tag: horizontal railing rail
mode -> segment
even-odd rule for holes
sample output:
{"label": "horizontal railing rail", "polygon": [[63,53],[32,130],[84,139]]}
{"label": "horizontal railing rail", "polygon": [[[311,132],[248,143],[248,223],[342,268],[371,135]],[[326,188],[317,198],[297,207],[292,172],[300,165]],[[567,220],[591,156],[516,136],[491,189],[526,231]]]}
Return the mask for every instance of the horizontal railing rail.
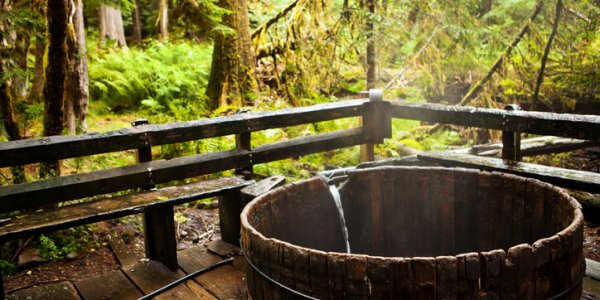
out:
{"label": "horizontal railing rail", "polygon": [[600,141],[600,116],[588,115],[565,114],[529,111],[515,111],[469,107],[455,106],[427,103],[415,103],[403,101],[391,101],[392,117],[406,119],[419,120],[434,123],[452,124],[471,127],[485,128],[542,135],[560,136],[595,141]]}
{"label": "horizontal railing rail", "polygon": [[137,126],[98,134],[91,133],[77,136],[55,136],[6,142],[0,144],[0,167],[5,167],[99,154],[183,142],[275,128],[279,128],[344,118],[361,116],[363,112],[362,106],[369,100],[361,100],[343,101],[296,108],[292,108],[266,112],[246,113],[187,122]]}

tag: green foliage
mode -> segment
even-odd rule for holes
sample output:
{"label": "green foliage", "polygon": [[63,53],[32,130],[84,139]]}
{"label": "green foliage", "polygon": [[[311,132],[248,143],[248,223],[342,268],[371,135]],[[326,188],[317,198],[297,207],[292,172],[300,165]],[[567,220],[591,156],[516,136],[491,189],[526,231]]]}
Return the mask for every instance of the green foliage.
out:
{"label": "green foliage", "polygon": [[5,260],[0,260],[0,273],[4,276],[12,275],[12,274],[16,273],[17,269],[17,267],[15,263]]}
{"label": "green foliage", "polygon": [[32,244],[39,254],[44,260],[49,261],[63,259],[65,255],[73,252],[78,253],[85,249],[93,248],[98,246],[98,241],[95,241],[93,237],[93,231],[89,225],[86,225],[77,227],[53,233],[50,235],[40,235],[38,239]]}
{"label": "green foliage", "polygon": [[101,101],[114,111],[129,109],[143,108],[151,114],[163,113],[174,116],[179,120],[187,120],[196,118],[205,113],[205,104],[206,100],[204,93],[208,78],[207,72],[211,54],[211,48],[206,45],[193,45],[184,42],[176,44],[151,43],[146,49],[130,49],[110,50],[106,53],[91,54],[89,71],[90,81],[90,94],[92,101]]}

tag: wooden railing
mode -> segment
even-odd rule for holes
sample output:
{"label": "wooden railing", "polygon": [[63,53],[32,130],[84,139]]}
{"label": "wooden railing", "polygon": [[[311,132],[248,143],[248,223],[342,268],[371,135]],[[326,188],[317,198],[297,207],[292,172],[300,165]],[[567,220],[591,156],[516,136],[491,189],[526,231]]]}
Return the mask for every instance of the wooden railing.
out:
{"label": "wooden railing", "polygon": [[[136,165],[98,171],[92,173],[67,176],[0,188],[0,212],[22,208],[17,198],[43,194],[43,199],[33,200],[39,205],[156,184],[232,169],[251,170],[253,165],[363,144],[376,144],[391,136],[391,117],[465,126],[502,130],[505,136],[515,133],[526,133],[569,137],[600,142],[600,116],[595,116],[449,106],[437,104],[362,99],[358,100],[337,102],[270,112],[247,113],[189,122],[144,125],[98,134],[89,134],[77,136],[57,136],[0,143],[0,167],[5,167],[134,149],[150,149],[150,147],[229,135],[236,135],[237,147],[231,150],[180,157],[168,160],[149,161],[151,154],[147,152],[146,158]],[[360,127],[313,135],[280,142],[251,147],[251,132],[344,118],[361,116],[364,124]],[[518,147],[518,143],[505,138],[505,144],[511,142],[511,147]],[[67,189],[68,186],[78,186],[78,189]]]}

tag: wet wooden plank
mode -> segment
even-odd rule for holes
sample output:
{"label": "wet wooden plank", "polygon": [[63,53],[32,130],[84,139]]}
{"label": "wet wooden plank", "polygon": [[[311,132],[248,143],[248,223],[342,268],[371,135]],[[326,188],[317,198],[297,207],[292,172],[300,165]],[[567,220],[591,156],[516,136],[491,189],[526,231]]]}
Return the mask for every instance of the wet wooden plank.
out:
{"label": "wet wooden plank", "polygon": [[479,257],[478,253],[469,253],[461,254],[456,256],[457,280],[457,295],[459,299],[470,299],[477,298],[479,294],[480,268]]}
{"label": "wet wooden plank", "polygon": [[295,290],[303,294],[310,294],[311,290],[310,265],[309,251],[298,247],[291,247],[293,260]]}
{"label": "wet wooden plank", "polygon": [[211,241],[206,244],[208,250],[224,258],[231,257],[236,255],[240,255],[240,249],[239,247],[219,239],[220,240],[217,240]]}
{"label": "wet wooden plank", "polygon": [[170,160],[158,160],[122,167],[97,171],[89,173],[64,176],[33,182],[0,187],[0,211],[4,212],[26,208],[38,207],[52,203],[61,202],[109,193],[161,183],[188,178],[220,171],[232,169],[243,162],[250,159],[249,151],[230,150],[206,154],[201,154],[174,158]]}
{"label": "wet wooden plank", "polygon": [[0,167],[9,166],[110,152],[132,149],[136,148],[184,142],[188,141],[234,134],[249,131],[255,131],[273,128],[284,127],[362,115],[362,104],[368,100],[355,100],[351,101],[342,101],[305,107],[284,109],[276,111],[240,114],[186,122],[138,126],[99,134],[93,133],[77,136],[56,136],[0,143]]}
{"label": "wet wooden plank", "polygon": [[246,199],[251,200],[275,188],[285,184],[286,178],[281,175],[275,175],[262,180],[256,183],[242,189],[241,192]]}
{"label": "wet wooden plank", "polygon": [[369,252],[363,252],[372,255],[385,255],[386,248],[386,244],[384,232],[386,225],[384,221],[383,214],[385,195],[389,195],[386,190],[387,186],[383,184],[382,179],[384,176],[379,172],[374,172],[371,177],[369,175],[367,185],[359,188],[369,191],[370,197],[368,198],[370,217],[370,233]]}
{"label": "wet wooden plank", "polygon": [[311,154],[359,145],[364,143],[363,128],[358,128],[348,129],[308,136],[294,139],[255,147],[252,151],[252,163],[257,164],[264,163]]}
{"label": "wet wooden plank", "polygon": [[391,281],[392,277],[391,270],[391,262],[389,258],[369,256],[367,259],[367,277],[369,281],[369,299],[392,299],[392,285]]}
{"label": "wet wooden plank", "polygon": [[328,272],[327,253],[322,251],[310,250],[309,253],[309,261],[311,280],[311,294],[315,297],[319,299],[329,299],[329,283]]}
{"label": "wet wooden plank", "polygon": [[527,240],[525,233],[526,228],[525,223],[526,218],[525,209],[526,202],[529,201],[526,195],[526,191],[527,185],[526,179],[521,177],[516,177],[513,182],[513,186],[512,223],[512,245],[523,243],[528,241]]}
{"label": "wet wooden plank", "polygon": [[[352,253],[369,253],[371,249],[372,218],[370,200],[371,196],[371,188],[376,188],[371,186],[375,180],[376,174],[365,170],[361,170],[350,173],[348,180],[343,189],[340,190],[341,199],[343,200],[343,207],[345,220],[348,231],[350,248]],[[345,247],[338,251],[345,252]],[[341,232],[341,227],[339,227],[338,232]],[[349,205],[344,205],[346,202]]]}
{"label": "wet wooden plank", "polygon": [[486,299],[500,299],[501,272],[505,257],[505,253],[504,250],[492,250],[494,251],[480,253],[481,271],[481,284],[480,295],[485,295]]}
{"label": "wet wooden plank", "polygon": [[502,231],[506,230],[502,214],[503,198],[505,192],[502,185],[502,177],[501,173],[493,172],[490,176],[490,185],[487,198],[488,204],[488,214],[489,234],[484,237],[479,237],[488,240],[488,248],[480,249],[484,251],[501,248]]}
{"label": "wet wooden plank", "polygon": [[202,247],[194,247],[182,251],[178,251],[178,261],[181,268],[185,273],[192,273],[199,270],[213,265],[223,260],[222,258],[214,254],[209,252]]}
{"label": "wet wooden plank", "polygon": [[519,259],[521,248],[519,247],[511,247],[508,251],[506,258],[502,265],[501,274],[501,293],[502,299],[519,299]]}
{"label": "wet wooden plank", "polygon": [[343,299],[344,295],[345,285],[346,284],[344,279],[347,276],[346,271],[346,265],[345,263],[347,256],[333,253],[330,253],[327,258],[327,267],[328,275],[329,291],[330,299]]}
{"label": "wet wooden plank", "polygon": [[394,173],[389,174],[389,176],[381,176],[381,186],[385,188],[383,196],[383,209],[382,214],[384,222],[383,229],[383,233],[385,237],[385,248],[381,255],[388,257],[396,257],[405,255],[408,242],[408,234],[407,219],[411,217],[403,191],[406,190],[405,178],[400,171],[389,171]]}
{"label": "wet wooden plank", "polygon": [[229,265],[225,265],[208,272],[195,277],[194,280],[218,299],[245,299],[246,291],[246,287],[245,274]]}
{"label": "wet wooden plank", "polygon": [[414,299],[434,299],[436,291],[435,264],[435,259],[430,257],[414,257],[411,261],[411,270],[413,283],[414,293]]}
{"label": "wet wooden plank", "polygon": [[[431,178],[429,177],[430,173],[423,169],[417,169],[413,175],[416,177],[416,185],[410,188],[415,189],[414,199],[412,199],[412,203],[415,213],[412,217],[412,224],[411,228],[413,237],[415,254],[413,256],[432,256],[434,243],[434,225],[435,211],[431,209],[432,199],[431,192]],[[414,265],[413,267],[413,273],[415,270]]]}
{"label": "wet wooden plank", "polygon": [[454,233],[456,253],[464,253],[477,250],[478,242],[477,236],[478,220],[478,199],[478,192],[476,187],[478,186],[478,174],[476,171],[463,169],[464,170],[457,170],[454,176],[455,180],[454,192],[455,206],[455,226]]}
{"label": "wet wooden plank", "polygon": [[433,231],[437,236],[434,240],[432,256],[455,255],[455,213],[454,172],[449,170],[441,170],[433,173],[431,185],[431,209],[435,210],[435,217],[433,223]]}
{"label": "wet wooden plank", "polygon": [[345,297],[349,299],[366,299],[369,294],[369,289],[370,283],[367,279],[367,255],[353,255],[346,260],[346,269],[347,275],[345,285]]}
{"label": "wet wooden plank", "polygon": [[205,289],[195,282],[190,280],[183,283],[178,286],[178,287],[168,290],[152,299],[160,300],[177,299],[188,299],[211,300],[219,300]]}
{"label": "wet wooden plank", "polygon": [[455,153],[449,152],[431,151],[417,155],[419,159],[435,162],[445,166],[476,168],[483,170],[504,172],[508,173],[537,179],[562,187],[579,190],[587,191],[593,193],[600,193],[600,174],[592,172],[583,171],[552,167],[535,164],[504,160],[495,158],[481,157],[473,155]]}
{"label": "wet wooden plank", "polygon": [[123,270],[133,283],[145,294],[150,293],[186,275],[180,270],[173,272],[169,270],[160,263],[153,261],[141,261],[134,265],[124,268]]}
{"label": "wet wooden plank", "polygon": [[398,118],[412,119],[435,123],[453,124],[465,126],[531,133],[536,134],[569,137],[596,141],[600,140],[600,116],[540,112],[516,111],[509,111],[497,109],[452,106],[430,103],[418,103],[402,101],[388,101],[392,104],[391,109],[392,116]]}
{"label": "wet wooden plank", "polygon": [[131,299],[137,299],[143,295],[137,287],[119,270],[114,270],[96,277],[75,282],[78,291],[85,300],[95,300],[124,299],[122,300]]}
{"label": "wet wooden plank", "polygon": [[81,299],[78,294],[76,289],[71,282],[64,281],[56,283],[46,284],[33,287],[18,291],[6,297],[9,299],[56,299],[73,300],[77,300]]}
{"label": "wet wooden plank", "polygon": [[414,299],[415,295],[415,289],[412,278],[413,274],[412,270],[411,259],[405,258],[393,258],[390,264],[391,282],[391,291],[392,295],[390,299]]}
{"label": "wet wooden plank", "polygon": [[134,251],[126,246],[121,235],[116,233],[113,233],[108,236],[108,242],[110,246],[120,265],[126,267],[134,264],[138,261]]}
{"label": "wet wooden plank", "polygon": [[490,250],[490,234],[493,229],[493,225],[489,223],[490,213],[490,199],[489,199],[491,183],[491,173],[483,172],[478,175],[478,194],[476,206],[477,206],[477,233],[476,237],[477,241],[477,250],[482,251]]}
{"label": "wet wooden plank", "polygon": [[452,256],[441,256],[436,258],[436,268],[435,272],[436,282],[436,299],[451,299],[456,297],[458,291],[457,282],[458,284],[457,263],[457,258]]}
{"label": "wet wooden plank", "polygon": [[253,182],[244,180],[239,177],[224,177],[218,179],[201,181],[194,183],[168,187],[156,190],[146,191],[127,195],[101,199],[94,201],[66,206],[55,209],[49,209],[19,216],[0,228],[1,239],[13,239],[21,236],[51,231],[73,227],[78,225],[96,222],[142,212],[147,208],[180,204],[219,195],[226,192],[240,189]]}

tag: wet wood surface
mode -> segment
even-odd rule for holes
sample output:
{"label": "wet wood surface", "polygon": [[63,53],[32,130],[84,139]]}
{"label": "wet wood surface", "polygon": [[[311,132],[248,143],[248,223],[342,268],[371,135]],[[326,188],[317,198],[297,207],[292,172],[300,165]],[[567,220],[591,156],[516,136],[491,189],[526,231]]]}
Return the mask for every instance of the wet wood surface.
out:
{"label": "wet wood surface", "polygon": [[[133,264],[90,278],[75,282],[61,282],[30,287],[7,295],[7,299],[116,299],[136,299],[188,274],[215,264],[230,256],[240,257],[239,248],[221,243],[211,245],[226,249],[231,249],[227,256],[218,255],[208,250],[209,245],[202,245],[178,252],[179,262],[179,270],[171,271],[159,263],[152,261],[139,261]],[[224,265],[187,281],[161,294],[153,299],[204,299],[208,300],[227,299],[246,299],[246,282],[244,273],[231,265]]]}
{"label": "wet wood surface", "polygon": [[448,167],[464,167],[481,169],[481,170],[502,172],[538,179],[558,186],[573,189],[587,191],[593,193],[600,193],[600,174],[591,172],[552,167],[535,164],[511,161],[494,158],[482,157],[473,155],[436,151],[423,153],[418,155],[419,159],[435,162]]}
{"label": "wet wood surface", "polygon": [[224,177],[218,179],[201,181],[194,183],[141,192],[128,195],[113,197],[55,208],[23,215],[13,219],[8,223],[0,227],[0,234],[4,240],[26,235],[67,228],[83,224],[139,213],[153,207],[171,206],[220,195],[229,191],[238,190],[252,183],[239,177]]}
{"label": "wet wood surface", "polygon": [[239,114],[187,122],[137,126],[99,134],[93,133],[77,136],[55,136],[0,143],[0,167],[55,160],[153,146],[176,143],[235,134],[246,132],[285,127],[362,115],[362,104],[368,100],[354,100],[329,103],[297,108],[284,109],[276,111]]}
{"label": "wet wood surface", "polygon": [[600,116],[520,111],[509,111],[498,109],[487,109],[483,108],[451,106],[429,103],[417,103],[402,101],[390,101],[392,117],[419,120],[433,123],[454,124],[464,126],[493,129],[516,132],[522,132],[543,135],[561,136],[594,141],[600,141]]}

